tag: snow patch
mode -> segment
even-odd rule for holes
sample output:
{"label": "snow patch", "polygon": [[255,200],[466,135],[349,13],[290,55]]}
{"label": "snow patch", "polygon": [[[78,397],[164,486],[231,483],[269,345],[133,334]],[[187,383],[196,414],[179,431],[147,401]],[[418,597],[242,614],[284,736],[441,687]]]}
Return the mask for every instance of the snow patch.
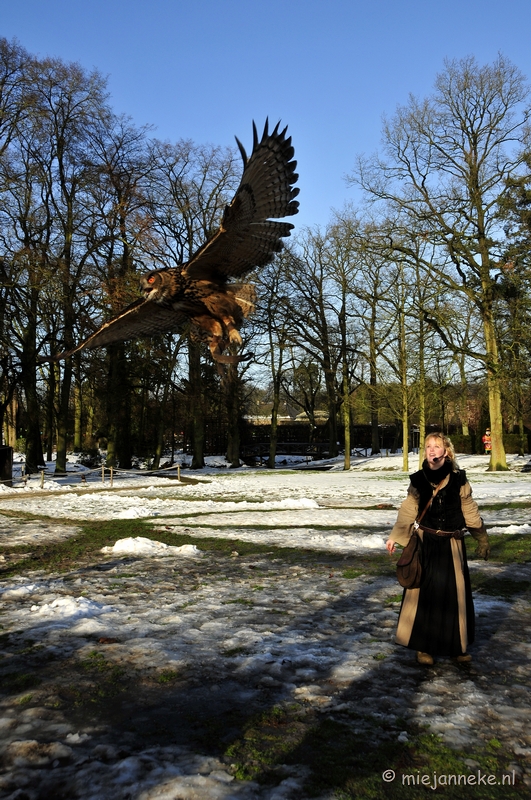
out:
{"label": "snow patch", "polygon": [[91,617],[106,613],[113,611],[111,606],[103,605],[83,597],[76,598],[68,597],[59,597],[49,603],[44,603],[42,606],[36,605],[31,606],[30,611],[37,616],[45,618],[64,619],[70,619],[78,617]]}
{"label": "snow patch", "polygon": [[173,556],[196,557],[201,556],[202,552],[194,545],[188,544],[180,546],[170,546],[164,543],[143,537],[128,537],[117,541],[113,546],[102,547],[101,552],[105,553],[122,554],[128,554],[152,556]]}
{"label": "snow patch", "polygon": [[531,525],[527,524],[519,525],[514,524],[506,526],[489,526],[488,531],[491,534],[531,534]]}

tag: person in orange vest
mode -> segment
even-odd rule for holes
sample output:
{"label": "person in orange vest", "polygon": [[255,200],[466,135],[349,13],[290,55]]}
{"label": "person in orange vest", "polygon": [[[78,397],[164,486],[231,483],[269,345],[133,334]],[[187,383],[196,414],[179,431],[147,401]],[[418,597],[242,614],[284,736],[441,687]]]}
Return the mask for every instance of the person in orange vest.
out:
{"label": "person in orange vest", "polygon": [[482,440],[484,447],[484,451],[486,455],[490,455],[492,446],[491,443],[491,434],[490,429],[487,428]]}

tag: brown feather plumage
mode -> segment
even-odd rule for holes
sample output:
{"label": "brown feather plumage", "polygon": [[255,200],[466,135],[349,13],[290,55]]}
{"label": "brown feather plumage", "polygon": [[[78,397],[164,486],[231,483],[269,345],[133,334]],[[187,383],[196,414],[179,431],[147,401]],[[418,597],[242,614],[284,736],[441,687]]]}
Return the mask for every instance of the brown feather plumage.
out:
{"label": "brown feather plumage", "polygon": [[294,226],[280,219],[297,213],[299,189],[294,186],[298,178],[291,137],[286,137],[287,128],[279,132],[279,124],[269,133],[267,120],[261,139],[253,122],[253,149],[249,158],[241,142],[236,139],[245,166],[240,184],[230,204],[226,207],[219,230],[199,248],[187,263],[176,267],[153,271],[141,277],[140,285],[144,295],[102,326],[77,347],[54,358],[64,358],[82,349],[92,349],[128,339],[152,335],[166,331],[179,331],[189,322],[201,337],[208,341],[213,358],[220,363],[237,363],[248,356],[222,354],[229,344],[241,345],[239,329],[243,320],[254,308],[254,288],[248,284],[230,283],[229,278],[240,278],[252,270],[264,266],[282,249],[282,239],[289,236]]}

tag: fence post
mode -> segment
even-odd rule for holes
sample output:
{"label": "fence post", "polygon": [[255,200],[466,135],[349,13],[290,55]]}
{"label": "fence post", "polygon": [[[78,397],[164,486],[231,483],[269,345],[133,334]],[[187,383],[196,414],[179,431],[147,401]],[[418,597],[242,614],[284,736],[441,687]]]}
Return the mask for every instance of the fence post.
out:
{"label": "fence post", "polygon": [[113,486],[113,468],[111,465],[110,470],[110,483],[111,489]]}

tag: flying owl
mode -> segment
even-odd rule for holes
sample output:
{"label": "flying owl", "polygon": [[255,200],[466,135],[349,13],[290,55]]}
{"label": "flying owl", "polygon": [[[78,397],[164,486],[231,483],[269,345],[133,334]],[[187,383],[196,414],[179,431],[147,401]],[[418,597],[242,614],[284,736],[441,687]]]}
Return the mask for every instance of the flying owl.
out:
{"label": "flying owl", "polygon": [[290,137],[286,137],[287,128],[279,132],[279,123],[270,134],[267,121],[260,141],[253,122],[253,149],[249,158],[240,140],[236,139],[244,164],[241,182],[231,202],[225,209],[219,230],[196,251],[189,261],[179,266],[151,271],[141,277],[140,286],[143,295],[102,326],[77,347],[56,356],[54,360],[67,357],[80,350],[97,348],[121,341],[171,331],[179,331],[189,325],[193,334],[208,342],[212,356],[220,364],[235,364],[250,356],[222,354],[230,345],[241,346],[242,341],[239,330],[244,318],[254,309],[255,294],[252,285],[229,280],[239,279],[252,270],[265,265],[282,249],[282,239],[289,236],[294,226],[278,219],[298,213],[296,163]]}

